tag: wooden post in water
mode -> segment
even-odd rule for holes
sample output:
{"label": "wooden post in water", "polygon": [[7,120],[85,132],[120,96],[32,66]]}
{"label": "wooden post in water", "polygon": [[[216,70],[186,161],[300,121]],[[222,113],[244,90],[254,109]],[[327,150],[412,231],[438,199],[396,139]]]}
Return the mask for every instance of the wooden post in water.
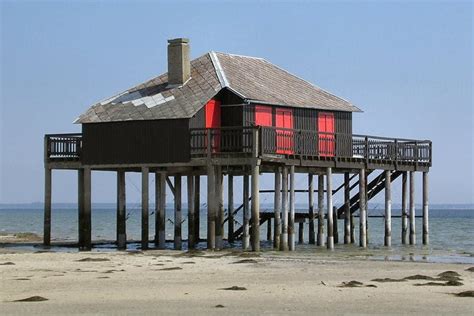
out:
{"label": "wooden post in water", "polygon": [[174,199],[174,208],[175,212],[174,221],[174,250],[182,250],[182,199],[181,201],[182,195],[182,176],[177,174],[174,178],[174,192],[175,190]]}
{"label": "wooden post in water", "polygon": [[365,191],[366,193],[366,184],[365,169],[360,169],[359,174],[359,211],[360,209],[359,218],[359,222],[360,230],[359,228],[360,238],[359,243],[360,247],[367,247],[366,232],[366,202],[365,200],[366,196]]}
{"label": "wooden post in water", "polygon": [[196,244],[195,221],[196,220],[195,213],[195,200],[194,193],[195,195],[194,184],[194,177],[191,175],[187,175],[187,193],[188,215],[188,249],[194,249]]}
{"label": "wooden post in water", "polygon": [[44,206],[44,220],[43,243],[44,246],[50,246],[51,236],[51,217],[52,183],[52,171],[49,167],[45,167],[45,171]]}
{"label": "wooden post in water", "polygon": [[304,236],[304,223],[305,222],[301,221],[297,224],[299,224],[298,237],[298,244],[303,244]]}
{"label": "wooden post in water", "polygon": [[402,219],[401,228],[402,226],[401,233],[401,243],[403,244],[407,244],[408,230],[407,208],[407,188],[408,190],[407,183],[407,173],[406,171],[402,173],[402,198],[401,221]]}
{"label": "wooden post in water", "polygon": [[158,200],[156,200],[156,216],[158,216],[158,245],[157,245],[159,249],[164,249],[166,244],[166,235],[165,231],[166,223],[166,218],[165,214],[166,210],[166,173],[161,173],[159,174],[155,174],[155,181],[158,184],[156,189],[158,190],[157,195]]}
{"label": "wooden post in water", "polygon": [[119,170],[117,173],[117,223],[116,221],[117,227],[117,237],[116,235],[117,243],[117,247],[120,251],[126,249],[126,190],[125,175],[125,171]]}
{"label": "wooden post in water", "polygon": [[233,244],[234,240],[234,207],[233,186],[233,175],[228,174],[228,179],[228,242]]}
{"label": "wooden post in water", "polygon": [[272,222],[270,217],[267,221],[267,241],[272,241]]}
{"label": "wooden post in water", "polygon": [[215,233],[216,213],[215,188],[215,167],[210,164],[207,167],[207,206],[208,210],[207,219],[207,249],[215,249],[216,244],[215,240],[216,236]]}
{"label": "wooden post in water", "polygon": [[345,173],[344,174],[344,244],[350,244],[351,242],[351,222],[350,201],[350,176],[348,172],[347,172]]}
{"label": "wooden post in water", "polygon": [[79,170],[78,168],[78,246],[79,250],[83,249],[84,243],[84,188],[84,169],[80,168]]}
{"label": "wooden post in water", "polygon": [[141,232],[141,246],[142,250],[148,249],[149,235],[149,167],[141,167],[142,179],[142,197],[141,202],[142,206],[141,227],[142,231]]}
{"label": "wooden post in water", "polygon": [[286,166],[282,170],[282,229],[280,246],[280,250],[284,251],[288,251],[288,211],[289,207],[288,202],[288,170]]}
{"label": "wooden post in water", "polygon": [[409,213],[410,221],[410,236],[409,234],[410,245],[415,245],[416,243],[415,214],[416,213],[415,208],[415,182],[414,175],[415,175],[414,171],[410,171],[409,174],[409,180],[410,190],[409,202],[410,214]]}
{"label": "wooden post in water", "polygon": [[274,232],[273,245],[275,249],[278,249],[280,245],[281,229],[281,173],[280,168],[276,168],[275,173],[275,179],[274,184],[275,188],[274,199]]}
{"label": "wooden post in water", "polygon": [[199,244],[200,238],[200,206],[201,208],[200,201],[200,177],[201,176],[198,175],[194,176],[194,191],[195,189],[194,197],[194,201],[195,221],[194,220],[195,227],[194,231],[195,233],[195,242]]}
{"label": "wooden post in water", "polygon": [[252,198],[251,202],[252,224],[252,251],[256,252],[260,251],[260,224],[259,217],[260,213],[259,200],[259,164],[253,164],[251,169],[252,177],[251,182],[252,180]]}
{"label": "wooden post in water", "polygon": [[308,207],[309,215],[309,229],[308,227],[309,235],[309,244],[315,244],[316,234],[315,236],[314,209],[314,189],[313,174],[309,173],[308,176],[308,203],[309,209]]}
{"label": "wooden post in water", "polygon": [[250,246],[250,233],[249,229],[250,223],[249,200],[249,176],[248,174],[244,174],[243,179],[243,231],[242,246],[243,250],[247,250]]}
{"label": "wooden post in water", "polygon": [[319,176],[318,174],[318,226],[317,245],[319,246],[323,246],[325,245],[324,236],[324,175],[320,174]]}
{"label": "wooden post in water", "polygon": [[326,188],[327,210],[327,224],[328,228],[327,245],[327,249],[331,249],[330,250],[334,249],[334,236],[333,211],[332,188],[332,170],[329,166],[326,170],[326,176],[327,184]]}
{"label": "wooden post in water", "polygon": [[423,172],[423,183],[422,181],[423,188],[423,192],[422,197],[423,201],[423,238],[422,236],[423,245],[428,245],[429,243],[429,211],[428,190],[428,172]]}
{"label": "wooden post in water", "polygon": [[215,197],[217,214],[216,219],[216,227],[215,231],[216,235],[216,249],[223,250],[223,244],[224,222],[224,217],[223,194],[223,183],[222,168],[219,164],[216,168],[216,176],[215,174],[216,182],[216,192]]}
{"label": "wooden post in water", "polygon": [[391,196],[391,171],[389,170],[385,170],[385,232],[384,245],[388,247],[392,246],[391,245],[391,203],[392,205]]}
{"label": "wooden post in water", "polygon": [[288,238],[289,250],[294,252],[295,248],[295,194],[295,177],[294,170],[295,168],[293,164],[291,167],[290,165],[290,210],[288,226]]}
{"label": "wooden post in water", "polygon": [[337,244],[338,244],[339,240],[338,227],[338,218],[337,209],[334,205],[333,207],[333,225],[334,227],[333,231],[334,243]]}

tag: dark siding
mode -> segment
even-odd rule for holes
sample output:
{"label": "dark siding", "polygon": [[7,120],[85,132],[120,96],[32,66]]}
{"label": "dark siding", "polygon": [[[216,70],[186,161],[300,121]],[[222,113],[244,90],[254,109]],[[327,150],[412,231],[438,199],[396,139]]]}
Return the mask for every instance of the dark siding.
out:
{"label": "dark siding", "polygon": [[189,121],[189,128],[205,128],[205,107],[202,107]]}
{"label": "dark siding", "polygon": [[83,136],[83,160],[84,164],[125,164],[150,163],[187,162],[190,158],[189,119],[175,119],[173,120],[137,121],[82,124]]}
{"label": "dark siding", "polygon": [[352,112],[335,112],[335,128],[337,135],[338,133],[337,139],[336,150],[338,156],[348,156],[348,157],[352,156],[352,137],[349,135],[352,135]]}
{"label": "dark siding", "polygon": [[243,107],[241,106],[223,106],[221,109],[221,122],[222,126],[243,126]]}
{"label": "dark siding", "polygon": [[295,108],[293,112],[294,114],[294,128],[296,129],[307,130],[316,131],[317,129],[317,111],[312,109]]}
{"label": "dark siding", "polygon": [[243,122],[244,126],[254,126],[255,124],[255,110],[254,105],[244,105],[243,108]]}

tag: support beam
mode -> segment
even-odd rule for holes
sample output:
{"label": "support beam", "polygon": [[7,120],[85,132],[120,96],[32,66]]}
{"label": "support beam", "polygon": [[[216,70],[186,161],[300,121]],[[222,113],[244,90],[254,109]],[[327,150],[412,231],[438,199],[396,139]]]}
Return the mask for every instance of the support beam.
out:
{"label": "support beam", "polygon": [[195,191],[194,196],[194,200],[195,220],[194,225],[195,223],[195,231],[194,229],[195,235],[195,242],[198,243],[200,242],[200,206],[201,208],[200,201],[200,177],[201,176],[197,175],[193,177],[195,182],[194,187]]}
{"label": "support beam", "polygon": [[252,198],[251,202],[252,224],[252,236],[251,240],[252,246],[252,251],[256,252],[260,251],[260,226],[259,217],[260,213],[259,200],[259,165],[254,164],[251,171],[252,175]]}
{"label": "support beam", "polygon": [[290,166],[290,210],[288,226],[288,238],[289,250],[294,252],[295,248],[295,194],[295,180],[294,165]]}
{"label": "support beam", "polygon": [[304,222],[299,222],[298,225],[299,223],[298,236],[298,244],[303,244],[304,236]]}
{"label": "support beam", "polygon": [[423,202],[422,200],[423,206],[423,229],[422,233],[423,233],[422,239],[423,245],[428,245],[429,243],[429,206],[428,195],[429,191],[428,180],[428,172],[423,172],[423,176],[422,180],[423,190],[422,196]]}
{"label": "support beam", "polygon": [[195,200],[194,196],[195,192],[194,187],[194,177],[191,175],[187,175],[187,193],[188,215],[188,249],[194,249],[196,244],[195,223],[195,207],[194,200]]}
{"label": "support beam", "polygon": [[141,247],[143,250],[148,249],[149,235],[149,167],[141,167],[142,179],[142,197],[141,202],[142,206],[141,233]]}
{"label": "support beam", "polygon": [[228,242],[233,244],[234,240],[234,207],[233,186],[233,175],[228,174],[228,179]]}
{"label": "support beam", "polygon": [[274,201],[274,229],[273,248],[278,249],[280,245],[281,229],[281,170],[278,166],[275,171],[275,179],[274,184],[275,188]]}
{"label": "support beam", "polygon": [[167,177],[165,173],[160,173],[155,180],[158,184],[158,190],[159,188],[157,205],[158,207],[157,211],[158,221],[158,249],[164,249],[166,244],[166,234],[165,230],[166,226],[166,180]]}
{"label": "support beam", "polygon": [[366,202],[365,200],[366,196],[365,191],[366,193],[366,184],[365,169],[360,169],[359,174],[359,208],[360,212],[359,219],[359,232],[360,236],[359,243],[360,247],[367,248],[366,231]]}
{"label": "support beam", "polygon": [[351,222],[350,201],[350,175],[348,172],[344,173],[344,244],[350,244],[351,242]]}
{"label": "support beam", "polygon": [[125,171],[119,170],[117,173],[117,219],[116,223],[117,227],[117,233],[116,237],[117,241],[117,248],[120,250],[126,250],[126,239],[127,241],[126,232],[126,190],[125,175]]}
{"label": "support beam", "polygon": [[409,173],[409,183],[410,187],[409,192],[410,192],[409,199],[409,205],[410,211],[409,215],[410,221],[410,236],[409,234],[410,245],[415,245],[416,243],[415,212],[416,214],[415,207],[415,181],[414,177],[415,173],[411,170]]}
{"label": "support beam", "polygon": [[391,188],[391,171],[386,169],[385,174],[385,232],[384,245],[388,247],[391,247],[391,209],[392,205]]}
{"label": "support beam", "polygon": [[354,244],[355,242],[355,231],[354,216],[352,212],[350,215],[350,216],[351,235],[350,236],[351,244]]}
{"label": "support beam", "polygon": [[80,251],[83,247],[84,243],[84,232],[83,228],[84,224],[84,171],[82,168],[78,169],[78,247]]}
{"label": "support beam", "polygon": [[87,167],[83,169],[83,197],[82,222],[81,228],[82,235],[80,239],[84,242],[80,246],[80,250],[87,250],[85,251],[91,250],[92,246],[91,237],[91,169]]}
{"label": "support beam", "polygon": [[368,246],[370,239],[370,235],[369,216],[369,200],[368,187],[369,181],[368,177],[369,175],[369,171],[368,173],[366,169],[365,176],[365,220],[366,234],[365,232],[366,238],[366,243]]}
{"label": "support beam", "polygon": [[267,221],[267,241],[272,241],[272,222],[270,217]]}
{"label": "support beam", "polygon": [[44,246],[50,246],[51,236],[51,217],[52,183],[52,169],[45,167],[45,176],[44,199],[44,221],[43,242]]}
{"label": "support beam", "polygon": [[309,173],[308,176],[308,197],[309,225],[309,244],[315,244],[316,234],[315,236],[314,207],[314,189],[313,174]]}
{"label": "support beam", "polygon": [[327,224],[328,228],[327,245],[327,249],[333,250],[334,248],[334,241],[333,212],[332,189],[332,170],[329,166],[326,170],[327,185],[326,189],[327,209]]}
{"label": "support beam", "polygon": [[216,233],[216,249],[220,250],[224,248],[223,244],[224,226],[224,216],[223,193],[223,181],[222,168],[219,164],[216,168],[215,182],[216,184],[216,196],[215,194],[217,206],[216,227],[215,231]]}
{"label": "support beam", "polygon": [[402,198],[401,221],[402,219],[401,228],[401,243],[403,244],[407,244],[408,242],[408,233],[407,202],[408,190],[407,181],[408,175],[406,171],[402,173]]}
{"label": "support beam", "polygon": [[318,226],[317,245],[319,246],[323,246],[325,245],[324,236],[324,175],[320,174],[319,176],[318,174]]}
{"label": "support beam", "polygon": [[288,168],[283,166],[282,175],[282,229],[280,246],[280,250],[284,251],[288,251],[288,212],[289,208],[288,201]]}
{"label": "support beam", "polygon": [[338,218],[337,209],[334,205],[333,208],[333,227],[334,227],[333,231],[334,243],[337,244],[339,243],[338,224]]}
{"label": "support beam", "polygon": [[216,238],[215,231],[216,213],[215,190],[215,167],[212,165],[207,165],[207,205],[208,209],[207,220],[207,249],[211,250],[215,249],[216,244],[215,243],[215,236]]}
{"label": "support beam", "polygon": [[174,190],[175,188],[174,197],[174,214],[174,250],[182,250],[182,176],[177,174],[174,178]]}
{"label": "support beam", "polygon": [[249,176],[248,174],[244,174],[243,179],[243,233],[242,246],[243,250],[245,250],[249,249],[250,245],[250,233],[249,228],[250,224],[250,220],[249,197]]}

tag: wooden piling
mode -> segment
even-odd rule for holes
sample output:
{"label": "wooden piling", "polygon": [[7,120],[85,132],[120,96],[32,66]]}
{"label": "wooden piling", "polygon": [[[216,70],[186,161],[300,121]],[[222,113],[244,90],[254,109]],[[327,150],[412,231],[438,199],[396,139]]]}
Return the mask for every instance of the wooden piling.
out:
{"label": "wooden piling", "polygon": [[297,223],[299,224],[298,235],[298,244],[303,244],[304,238],[304,222],[299,221],[301,222]]}
{"label": "wooden piling", "polygon": [[215,192],[215,167],[212,165],[207,165],[207,206],[208,210],[207,219],[207,249],[215,249],[216,244],[215,239],[216,235],[215,234],[216,211]]}
{"label": "wooden piling", "polygon": [[309,173],[308,176],[308,201],[309,221],[309,225],[308,229],[309,233],[309,244],[315,244],[316,240],[315,232],[314,213],[314,191],[313,174]]}
{"label": "wooden piling", "polygon": [[141,167],[142,179],[142,197],[141,202],[142,206],[141,233],[141,247],[143,250],[148,249],[149,235],[149,167]]}
{"label": "wooden piling", "polygon": [[228,174],[228,179],[228,242],[233,244],[234,240],[234,207],[233,186],[233,175]]}
{"label": "wooden piling", "polygon": [[366,234],[365,232],[366,240],[366,244],[368,245],[370,241],[370,235],[369,216],[369,204],[368,183],[369,185],[368,173],[366,169],[365,176],[365,222]]}
{"label": "wooden piling", "polygon": [[391,203],[392,205],[391,196],[391,171],[386,169],[385,174],[385,232],[384,245],[388,247],[392,246],[391,245]]}
{"label": "wooden piling", "polygon": [[201,176],[198,175],[194,176],[194,191],[195,189],[194,198],[194,202],[195,220],[194,222],[195,226],[194,230],[195,234],[195,242],[198,243],[200,242],[200,206],[201,208],[200,201],[200,177]]}
{"label": "wooden piling", "polygon": [[82,250],[91,250],[92,246],[91,235],[91,170],[88,166],[83,169],[83,195],[84,199],[83,206],[83,213],[82,217],[83,221],[82,229],[83,233],[82,239],[83,241]]}
{"label": "wooden piling", "polygon": [[344,173],[344,244],[350,244],[351,242],[351,223],[350,202],[350,175],[348,172]]}
{"label": "wooden piling", "polygon": [[410,223],[410,233],[409,237],[410,241],[410,245],[415,245],[416,243],[415,212],[416,214],[415,207],[415,181],[414,177],[415,173],[411,170],[409,173],[409,183],[410,187],[409,192],[409,205],[410,211],[409,215]]}
{"label": "wooden piling", "polygon": [[159,249],[164,249],[166,244],[166,230],[165,232],[166,224],[166,173],[155,174],[155,182],[157,182],[157,187],[155,187],[155,190],[158,190],[156,198],[157,198],[156,203],[156,216],[158,216],[158,245],[157,245]]}
{"label": "wooden piling", "polygon": [[295,168],[293,164],[291,167],[290,165],[290,209],[288,225],[288,238],[289,250],[294,252],[295,248],[295,214],[295,177],[294,170]]}
{"label": "wooden piling", "polygon": [[181,201],[182,195],[182,176],[177,174],[174,178],[174,192],[175,190],[174,199],[174,209],[175,213],[174,220],[174,250],[182,250],[182,199]]}
{"label": "wooden piling", "polygon": [[52,171],[49,167],[45,167],[45,186],[44,191],[45,189],[44,196],[44,223],[43,238],[43,242],[44,246],[50,246],[51,236],[51,211],[52,189]]}
{"label": "wooden piling", "polygon": [[423,202],[422,200],[423,206],[423,229],[422,233],[423,233],[422,239],[423,245],[428,245],[429,243],[429,206],[428,195],[429,193],[428,188],[429,190],[428,181],[428,172],[423,172],[423,176],[422,180],[423,190],[422,196]]}
{"label": "wooden piling", "polygon": [[80,251],[83,248],[84,244],[84,189],[84,171],[82,168],[78,169],[78,247]]}
{"label": "wooden piling", "polygon": [[218,165],[216,168],[216,176],[215,174],[216,180],[215,179],[216,187],[216,192],[215,197],[217,205],[216,227],[215,231],[216,233],[216,249],[223,249],[224,222],[224,216],[223,193],[223,182],[222,167]]}
{"label": "wooden piling", "polygon": [[320,174],[318,176],[318,226],[317,245],[319,246],[323,246],[325,245],[324,234],[324,175]]}
{"label": "wooden piling", "polygon": [[408,230],[407,206],[407,191],[408,187],[407,186],[407,173],[406,171],[402,173],[402,197],[401,222],[402,220],[401,227],[401,243],[403,244],[407,244]]}
{"label": "wooden piling", "polygon": [[354,216],[352,212],[351,211],[350,218],[350,225],[351,229],[350,238],[350,243],[353,244],[355,243],[355,233]]}
{"label": "wooden piling", "polygon": [[334,205],[333,208],[333,231],[334,243],[337,244],[339,243],[338,224],[338,218],[337,209]]}
{"label": "wooden piling", "polygon": [[288,171],[287,167],[283,167],[282,172],[282,230],[280,244],[280,250],[284,251],[288,251],[288,211],[289,207],[288,202]]}
{"label": "wooden piling", "polygon": [[360,169],[359,174],[359,208],[360,212],[359,215],[359,226],[360,226],[359,230],[360,236],[359,243],[360,247],[367,248],[366,231],[366,193],[365,195],[366,189],[366,184],[365,169]]}
{"label": "wooden piling", "polygon": [[275,179],[274,184],[275,188],[274,199],[274,232],[273,245],[275,249],[278,249],[280,245],[281,229],[281,169],[276,167],[275,174]]}
{"label": "wooden piling", "polygon": [[270,217],[267,221],[267,241],[272,241],[272,222]]}
{"label": "wooden piling", "polygon": [[327,249],[331,249],[330,250],[334,249],[334,233],[333,212],[332,189],[332,170],[329,166],[326,170],[326,179],[327,183],[326,188],[327,210],[327,224],[328,228],[327,243]]}
{"label": "wooden piling", "polygon": [[243,231],[242,246],[243,250],[245,250],[249,249],[250,245],[250,228],[249,230],[250,223],[249,200],[249,176],[248,174],[244,174],[243,179]]}
{"label": "wooden piling", "polygon": [[259,164],[254,164],[251,171],[252,175],[252,188],[251,186],[252,194],[251,206],[252,222],[252,251],[256,252],[260,251],[260,222],[259,217],[260,213],[259,200]]}
{"label": "wooden piling", "polygon": [[194,184],[194,177],[191,175],[187,175],[187,194],[188,216],[188,249],[194,249],[196,244],[195,223],[195,219],[196,221],[195,214],[195,200],[194,193],[195,195]]}
{"label": "wooden piling", "polygon": [[125,171],[119,170],[117,173],[117,219],[116,223],[117,233],[116,237],[117,243],[117,247],[120,251],[126,249],[126,190],[125,175]]}

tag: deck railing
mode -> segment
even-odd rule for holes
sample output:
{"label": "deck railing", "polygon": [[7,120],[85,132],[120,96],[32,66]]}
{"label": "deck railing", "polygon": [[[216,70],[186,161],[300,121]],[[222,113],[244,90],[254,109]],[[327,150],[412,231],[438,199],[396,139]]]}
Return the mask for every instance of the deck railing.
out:
{"label": "deck railing", "polygon": [[[305,130],[301,130],[271,127],[222,127],[224,128],[196,129],[191,129],[191,156],[195,157],[213,155],[234,154],[242,154],[294,156],[323,159],[344,158],[388,161],[431,163],[432,142],[428,140],[416,140],[351,134],[327,133]],[[254,147],[255,142],[259,145]]]}
{"label": "deck railing", "polygon": [[80,160],[82,151],[82,134],[49,134],[45,135],[44,145],[45,147],[45,160]]}

